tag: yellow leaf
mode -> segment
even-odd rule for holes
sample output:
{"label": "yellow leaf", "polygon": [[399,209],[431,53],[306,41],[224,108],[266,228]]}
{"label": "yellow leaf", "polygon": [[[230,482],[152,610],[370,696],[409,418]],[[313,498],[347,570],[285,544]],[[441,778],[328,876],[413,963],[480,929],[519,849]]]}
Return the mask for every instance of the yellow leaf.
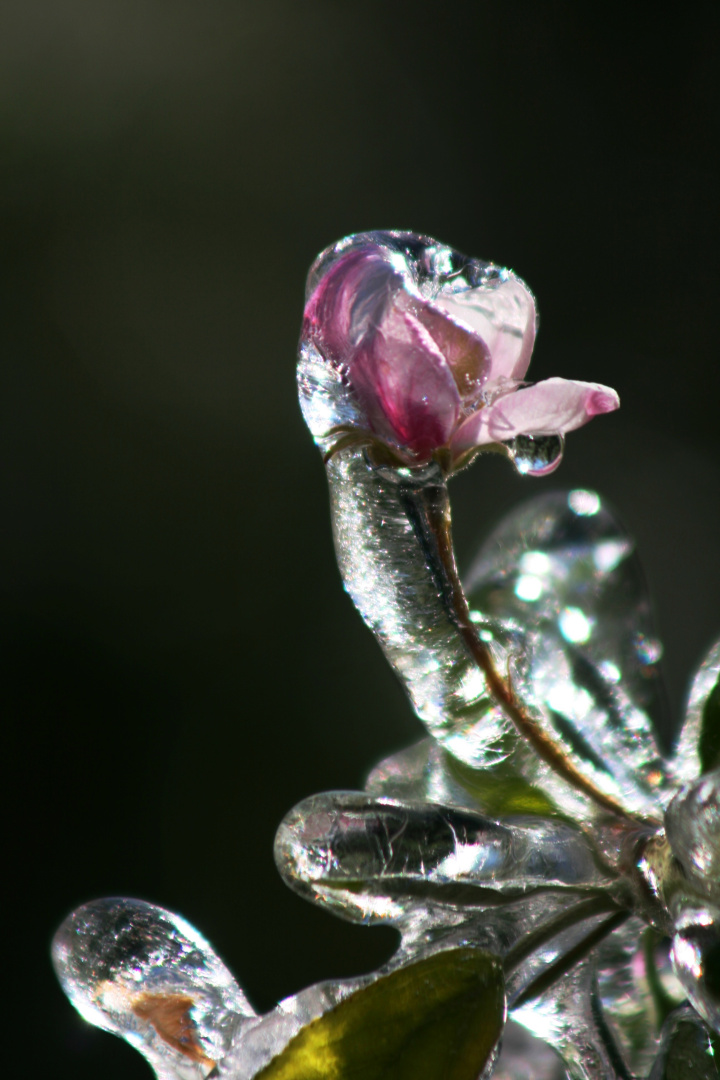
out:
{"label": "yellow leaf", "polygon": [[472,948],[458,948],[436,954],[378,979],[302,1029],[276,1058],[258,1074],[257,1080],[476,1080],[500,1038],[505,1016],[504,983],[501,965],[496,957]]}

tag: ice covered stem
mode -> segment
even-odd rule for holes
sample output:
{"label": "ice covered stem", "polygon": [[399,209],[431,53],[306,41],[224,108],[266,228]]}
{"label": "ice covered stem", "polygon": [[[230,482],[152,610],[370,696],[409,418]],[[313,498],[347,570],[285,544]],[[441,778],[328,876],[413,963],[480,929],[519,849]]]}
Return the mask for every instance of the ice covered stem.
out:
{"label": "ice covered stem", "polygon": [[309,272],[298,368],[298,389],[303,414],[328,467],[333,497],[338,555],[348,590],[406,685],[418,713],[433,733],[455,756],[479,769],[497,764],[518,747],[532,747],[534,758],[526,771],[549,770],[603,810],[623,815],[621,806],[582,772],[540,721],[517,698],[520,650],[509,632],[470,617],[453,559],[445,479],[484,449],[508,454],[521,472],[542,476],[560,464],[564,435],[620,404],[615,390],[597,384],[554,378],[530,386],[525,382],[536,330],[536,306],[530,289],[513,272],[461,254],[427,237],[393,231],[352,235],[325,250]]}
{"label": "ice covered stem", "polygon": [[382,464],[363,448],[344,448],[326,461],[337,559],[348,592],[406,688],[416,711],[431,731],[452,753],[455,744],[474,745],[477,757],[490,765],[504,756],[515,731],[531,745],[535,753],[561,777],[603,809],[626,818],[624,809],[577,770],[519,699],[513,687],[514,650],[511,637],[471,616],[457,570],[452,546],[450,505],[445,475],[437,463],[415,468]]}

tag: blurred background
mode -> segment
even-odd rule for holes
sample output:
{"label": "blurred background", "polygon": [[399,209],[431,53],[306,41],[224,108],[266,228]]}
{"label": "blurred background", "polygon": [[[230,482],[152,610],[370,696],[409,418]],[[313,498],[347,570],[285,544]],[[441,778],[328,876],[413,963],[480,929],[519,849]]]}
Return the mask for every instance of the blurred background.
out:
{"label": "blurred background", "polygon": [[457,543],[462,566],[504,511],[524,497],[554,487],[596,487],[613,502],[638,540],[655,600],[671,707],[678,718],[689,675],[720,630],[720,485],[718,301],[720,290],[720,7],[696,2],[667,8],[524,1],[458,3],[304,0],[5,0],[0,11],[0,661],[10,866],[5,934],[11,956],[5,978],[19,1014],[10,1026],[22,1073],[77,1078],[149,1077],[145,1063],[124,1044],[85,1025],[65,1002],[48,965],[50,935],[69,909],[96,896],[124,894],[151,900],[182,913],[209,936],[261,1011],[311,981],[373,969],[394,947],[393,932],[347,926],[294,897],[282,884],[272,862],[273,833],[287,809],[313,791],[359,787],[373,763],[423,734],[386,663],[343,592],[333,556],[324,473],[296,404],[293,369],[307,267],[317,252],[349,231],[393,227],[423,231],[466,252],[515,268],[538,296],[542,325],[531,374],[602,381],[619,389],[623,410],[571,436],[561,471],[547,481],[521,480],[501,459],[485,458],[453,482]]}

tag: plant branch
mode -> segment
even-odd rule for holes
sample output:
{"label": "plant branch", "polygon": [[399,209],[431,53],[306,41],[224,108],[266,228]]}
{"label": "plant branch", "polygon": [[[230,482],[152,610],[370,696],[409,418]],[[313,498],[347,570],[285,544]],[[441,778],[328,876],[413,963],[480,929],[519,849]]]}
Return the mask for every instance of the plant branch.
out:
{"label": "plant branch", "polygon": [[456,565],[452,541],[450,507],[446,483],[419,485],[409,482],[400,484],[400,498],[405,511],[424,550],[428,564],[443,598],[447,612],[484,677],[490,692],[523,738],[530,743],[539,757],[562,778],[605,810],[634,823],[636,819],[616,800],[602,791],[571,762],[564,752],[532,716],[516,695],[509,681],[504,679],[497,671],[489,648],[480,638],[470,618],[470,612]]}
{"label": "plant branch", "polygon": [[619,911],[603,922],[571,949],[548,967],[527,986],[513,1003],[513,1009],[523,1005],[545,992],[589,954],[591,950],[629,918],[630,912]]}
{"label": "plant branch", "polygon": [[[574,905],[528,934],[509,951],[504,960],[504,967],[506,976],[512,973],[532,953],[562,932],[594,916],[611,912],[617,913],[617,906],[607,894],[599,894]],[[624,917],[628,914],[621,911]]]}

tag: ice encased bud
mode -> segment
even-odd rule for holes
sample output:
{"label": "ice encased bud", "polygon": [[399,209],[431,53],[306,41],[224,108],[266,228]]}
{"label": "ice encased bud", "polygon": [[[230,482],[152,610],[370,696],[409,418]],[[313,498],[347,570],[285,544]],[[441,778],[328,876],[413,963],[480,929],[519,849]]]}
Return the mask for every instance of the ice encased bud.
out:
{"label": "ice encased bud", "polygon": [[500,395],[512,392],[523,378],[530,360],[536,325],[534,298],[525,284],[513,272],[464,255],[429,238],[401,231],[362,233],[338,242],[320,255],[309,272],[298,374],[301,404],[309,427],[324,452],[336,442],[340,431],[354,430],[376,438],[395,448],[410,463],[424,463],[438,448],[448,446],[466,419]]}

